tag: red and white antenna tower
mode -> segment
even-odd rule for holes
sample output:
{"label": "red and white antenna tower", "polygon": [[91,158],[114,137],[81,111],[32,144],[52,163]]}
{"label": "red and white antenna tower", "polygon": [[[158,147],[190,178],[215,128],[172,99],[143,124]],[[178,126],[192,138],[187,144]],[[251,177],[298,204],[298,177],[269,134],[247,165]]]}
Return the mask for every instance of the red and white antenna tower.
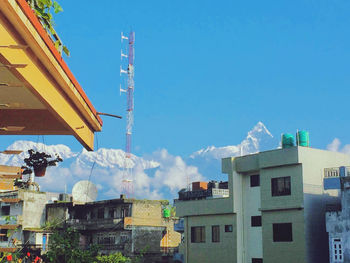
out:
{"label": "red and white antenna tower", "polygon": [[[120,93],[125,92],[127,96],[127,100],[126,109],[127,113],[126,120],[126,135],[125,156],[124,169],[122,183],[122,193],[126,194],[130,198],[133,194],[133,179],[131,159],[132,158],[131,151],[132,135],[132,131],[134,120],[134,82],[134,49],[135,33],[131,31],[129,34],[129,38],[121,33],[121,41],[123,45],[123,40],[128,40],[128,54],[123,53],[123,46],[122,44],[121,56],[122,64],[120,67],[120,75],[125,74],[127,75],[127,82],[126,87],[122,88],[122,85],[120,88]],[[128,63],[127,70],[123,69],[123,58],[127,58]]]}

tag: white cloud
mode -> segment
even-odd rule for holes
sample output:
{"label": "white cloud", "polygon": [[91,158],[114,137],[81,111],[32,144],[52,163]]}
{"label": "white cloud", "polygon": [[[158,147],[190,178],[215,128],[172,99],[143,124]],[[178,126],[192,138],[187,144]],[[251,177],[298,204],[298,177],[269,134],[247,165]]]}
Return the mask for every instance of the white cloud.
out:
{"label": "white cloud", "polygon": [[183,159],[179,156],[174,156],[168,153],[167,149],[163,149],[154,153],[155,158],[160,164],[160,166],[155,173],[153,180],[153,184],[160,188],[164,186],[168,187],[172,193],[174,193],[182,188],[185,188],[188,182],[204,180],[203,176],[198,172],[198,168],[194,166],[188,166]]}
{"label": "white cloud", "polygon": [[345,154],[349,154],[350,156],[350,144],[347,144],[343,146],[341,146],[341,141],[337,138],[335,138],[331,143],[327,145],[327,150],[340,152]]}
{"label": "white cloud", "polygon": [[327,145],[327,150],[332,151],[339,151],[339,148],[341,144],[340,140],[337,138],[335,138],[331,143]]}
{"label": "white cloud", "polygon": [[[124,153],[121,149],[109,149],[101,148],[95,152],[87,152],[85,149],[80,152],[72,152],[69,147],[62,145],[52,145],[46,146],[27,141],[18,141],[7,148],[12,149],[28,149],[38,147],[42,149],[46,149],[52,154],[57,153],[63,157],[64,161],[56,167],[48,167],[46,176],[42,178],[36,178],[36,180],[41,186],[41,190],[45,191],[62,192],[67,188],[67,192],[70,193],[73,186],[77,181],[91,179],[92,182],[98,186],[99,193],[98,198],[103,199],[119,198],[120,193],[122,193],[123,167],[133,167],[132,171],[133,175],[133,197],[143,199],[172,199],[177,197],[177,193],[181,188],[186,188],[187,184],[194,181],[221,180],[227,180],[227,176],[220,174],[221,170],[220,165],[222,157],[238,155],[241,148],[246,153],[254,152],[265,146],[266,142],[271,141],[272,135],[260,121],[248,134],[246,138],[238,145],[219,147],[212,146],[193,153],[190,158],[184,159],[183,157],[170,154],[167,149],[162,149],[142,157],[132,155],[125,166]],[[15,165],[19,165],[23,163],[24,153],[14,157],[3,156],[0,160],[0,164]],[[350,153],[350,144],[349,148],[345,147]],[[333,149],[337,149],[334,145]]]}

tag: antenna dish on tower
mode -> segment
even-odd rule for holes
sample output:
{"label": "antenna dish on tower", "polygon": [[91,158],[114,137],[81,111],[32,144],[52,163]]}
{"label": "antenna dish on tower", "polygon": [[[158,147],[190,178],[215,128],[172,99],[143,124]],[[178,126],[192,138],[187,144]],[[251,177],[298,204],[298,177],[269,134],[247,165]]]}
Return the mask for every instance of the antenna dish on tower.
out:
{"label": "antenna dish on tower", "polygon": [[96,200],[98,191],[96,185],[91,182],[86,180],[83,180],[78,182],[74,185],[72,190],[73,202],[81,203],[92,202]]}

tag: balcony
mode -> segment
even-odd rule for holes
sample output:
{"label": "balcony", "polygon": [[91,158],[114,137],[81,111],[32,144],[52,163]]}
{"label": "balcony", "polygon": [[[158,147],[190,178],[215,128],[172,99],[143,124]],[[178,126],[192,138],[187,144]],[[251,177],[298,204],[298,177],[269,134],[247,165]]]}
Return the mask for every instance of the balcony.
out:
{"label": "balcony", "polygon": [[350,166],[340,166],[342,167],[338,167],[326,168],[324,170],[324,178],[328,178],[345,177],[350,177]]}
{"label": "balcony", "polygon": [[19,224],[20,226],[21,217],[19,216],[12,216],[8,215],[10,216],[1,216],[0,219],[0,228],[3,229],[14,229],[18,227]]}
{"label": "balcony", "polygon": [[340,203],[338,204],[326,204],[326,212],[337,212],[342,210],[342,207]]}
{"label": "balcony", "polygon": [[97,218],[93,219],[70,219],[66,221],[66,222],[74,228],[80,230],[96,230],[114,228],[114,229],[123,228],[123,219],[121,218],[106,218],[100,219]]}
{"label": "balcony", "polygon": [[185,191],[180,191],[179,194],[179,200],[183,201],[188,200],[195,200],[206,199],[221,198],[225,198],[229,197],[229,189],[211,188],[206,190]]}

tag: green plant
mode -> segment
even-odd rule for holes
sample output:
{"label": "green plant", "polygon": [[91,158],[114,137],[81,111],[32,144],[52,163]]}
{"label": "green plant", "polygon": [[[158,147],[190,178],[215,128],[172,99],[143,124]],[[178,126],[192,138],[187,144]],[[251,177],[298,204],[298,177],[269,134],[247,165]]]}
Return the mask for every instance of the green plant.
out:
{"label": "green plant", "polygon": [[31,166],[35,171],[35,169],[43,167],[52,166],[56,166],[57,162],[61,162],[63,161],[61,157],[60,156],[56,154],[55,158],[53,160],[52,156],[43,152],[33,151],[35,150],[32,149],[28,150],[29,156],[29,157],[24,159],[26,166],[22,166],[22,169],[24,169],[23,174],[28,174],[32,173],[32,171]]}
{"label": "green plant", "polygon": [[114,254],[108,255],[104,255],[102,256],[100,255],[96,257],[96,261],[93,263],[131,263],[130,258],[123,256],[122,253],[119,252]]}
{"label": "green plant", "polygon": [[140,250],[137,256],[132,259],[132,263],[142,263],[144,259],[146,253],[150,250],[150,246],[148,245],[146,246]]}
{"label": "green plant", "polygon": [[79,233],[71,228],[54,228],[51,233],[48,246],[49,250],[45,256],[44,262],[55,263],[90,263],[95,261],[97,254],[98,246],[91,246],[88,250],[84,250],[79,247]]}
{"label": "green plant", "polygon": [[70,56],[70,53],[68,49],[65,45],[63,45],[54,28],[54,23],[53,18],[52,11],[56,14],[63,11],[62,7],[59,5],[57,1],[47,0],[26,0],[33,10],[38,18],[39,19],[46,30],[51,36],[53,39],[56,48],[60,53],[64,52],[67,56]]}

